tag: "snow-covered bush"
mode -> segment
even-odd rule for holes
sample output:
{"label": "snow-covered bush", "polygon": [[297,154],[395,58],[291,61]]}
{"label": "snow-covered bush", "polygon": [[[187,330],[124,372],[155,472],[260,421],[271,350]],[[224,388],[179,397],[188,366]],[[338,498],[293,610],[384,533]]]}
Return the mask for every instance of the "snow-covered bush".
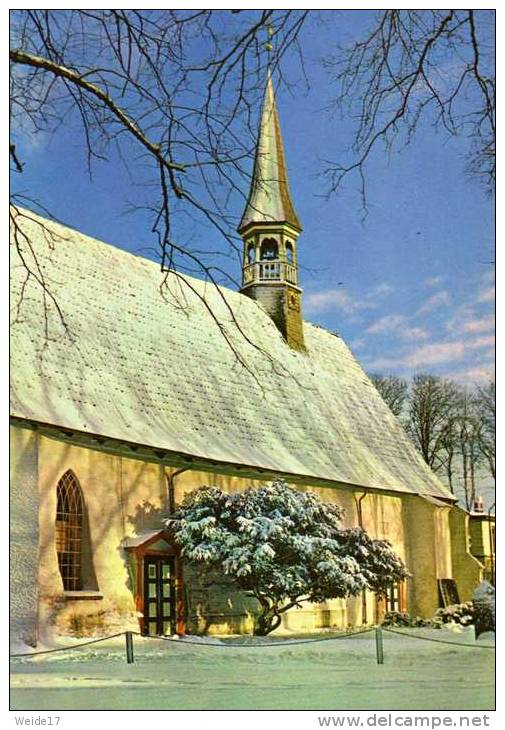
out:
{"label": "snow-covered bush", "polygon": [[438,609],[433,620],[444,624],[447,623],[455,623],[464,626],[471,625],[474,621],[474,609],[472,601],[468,601],[460,604],[454,604],[447,607]]}
{"label": "snow-covered bush", "polygon": [[390,626],[393,627],[412,627],[416,628],[423,627],[436,628],[439,626],[429,619],[424,619],[418,616],[414,617],[407,612],[389,611],[385,613],[385,614],[382,620],[382,625],[386,627]]}
{"label": "snow-covered bush", "polygon": [[409,614],[404,612],[394,611],[387,611],[382,620],[382,625],[388,627],[386,626],[401,627],[407,627],[411,626],[411,618]]}
{"label": "snow-covered bush", "polygon": [[260,605],[260,612],[256,620],[255,635],[265,635],[279,626],[282,613],[304,601],[316,602],[356,595],[365,588],[383,595],[392,582],[404,579],[408,574],[402,561],[393,551],[389,542],[370,538],[361,528],[343,528],[341,523],[344,512],[342,508],[334,504],[322,502],[314,493],[294,490],[281,480],[272,484],[229,495],[214,487],[204,487],[187,495],[182,505],[166,524],[172,531],[185,559],[193,564],[215,568],[232,577],[238,587],[257,599]]}

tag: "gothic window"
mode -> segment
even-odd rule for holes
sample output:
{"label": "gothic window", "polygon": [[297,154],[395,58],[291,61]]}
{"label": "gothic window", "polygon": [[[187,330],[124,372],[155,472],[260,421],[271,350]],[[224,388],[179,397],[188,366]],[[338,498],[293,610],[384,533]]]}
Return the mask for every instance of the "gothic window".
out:
{"label": "gothic window", "polygon": [[250,264],[254,263],[255,259],[255,248],[254,243],[250,243],[248,244],[247,253],[247,260],[248,264]]}
{"label": "gothic window", "polygon": [[78,480],[72,471],[68,470],[60,479],[57,486],[56,535],[56,546],[59,568],[65,591],[77,591],[82,589],[82,553],[84,510],[82,493]]}
{"label": "gothic window", "polygon": [[287,261],[289,264],[293,264],[294,258],[293,251],[293,247],[290,241],[286,242],[286,255]]}
{"label": "gothic window", "polygon": [[278,258],[278,246],[276,240],[272,238],[268,238],[263,240],[261,246],[261,260],[274,260]]}

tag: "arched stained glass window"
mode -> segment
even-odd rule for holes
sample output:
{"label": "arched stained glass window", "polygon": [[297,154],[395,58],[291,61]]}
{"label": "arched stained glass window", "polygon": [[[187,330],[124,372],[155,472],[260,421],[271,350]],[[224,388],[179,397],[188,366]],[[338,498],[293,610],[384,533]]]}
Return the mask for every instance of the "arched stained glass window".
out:
{"label": "arched stained glass window", "polygon": [[82,589],[81,567],[82,563],[83,502],[82,493],[78,480],[72,471],[68,470],[61,478],[57,485],[56,538],[56,547],[59,567],[65,591],[77,591]]}

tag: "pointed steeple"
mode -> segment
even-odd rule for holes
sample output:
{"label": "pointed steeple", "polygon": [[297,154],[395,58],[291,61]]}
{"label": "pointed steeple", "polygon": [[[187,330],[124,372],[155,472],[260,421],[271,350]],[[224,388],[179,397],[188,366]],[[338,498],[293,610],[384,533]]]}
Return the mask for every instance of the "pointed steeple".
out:
{"label": "pointed steeple", "polygon": [[283,142],[280,127],[272,79],[269,71],[263,103],[252,179],[249,196],[238,230],[240,234],[248,225],[256,223],[287,223],[299,231],[302,229],[291,199],[288,181]]}
{"label": "pointed steeple", "polygon": [[297,239],[302,229],[290,196],[283,145],[271,76],[269,74],[263,103],[250,193],[238,230],[244,241],[244,250],[242,284],[242,293],[260,303],[275,323],[290,347],[301,351],[305,350],[301,301],[302,291],[298,285]]}

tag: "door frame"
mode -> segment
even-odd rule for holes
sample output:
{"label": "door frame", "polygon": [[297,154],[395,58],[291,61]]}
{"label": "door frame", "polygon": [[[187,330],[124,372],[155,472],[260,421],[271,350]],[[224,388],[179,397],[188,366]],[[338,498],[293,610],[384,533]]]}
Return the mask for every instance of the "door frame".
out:
{"label": "door frame", "polygon": [[[124,546],[127,551],[132,554],[136,564],[135,604],[139,619],[141,634],[147,634],[147,618],[143,614],[144,609],[145,573],[145,557],[174,558],[175,570],[174,590],[175,596],[175,625],[176,635],[184,636],[186,626],[184,592],[184,578],[180,552],[174,543],[170,533],[166,530],[161,530],[148,533],[144,536],[140,536],[126,540]],[[168,544],[166,549],[150,547],[161,540]]]}

